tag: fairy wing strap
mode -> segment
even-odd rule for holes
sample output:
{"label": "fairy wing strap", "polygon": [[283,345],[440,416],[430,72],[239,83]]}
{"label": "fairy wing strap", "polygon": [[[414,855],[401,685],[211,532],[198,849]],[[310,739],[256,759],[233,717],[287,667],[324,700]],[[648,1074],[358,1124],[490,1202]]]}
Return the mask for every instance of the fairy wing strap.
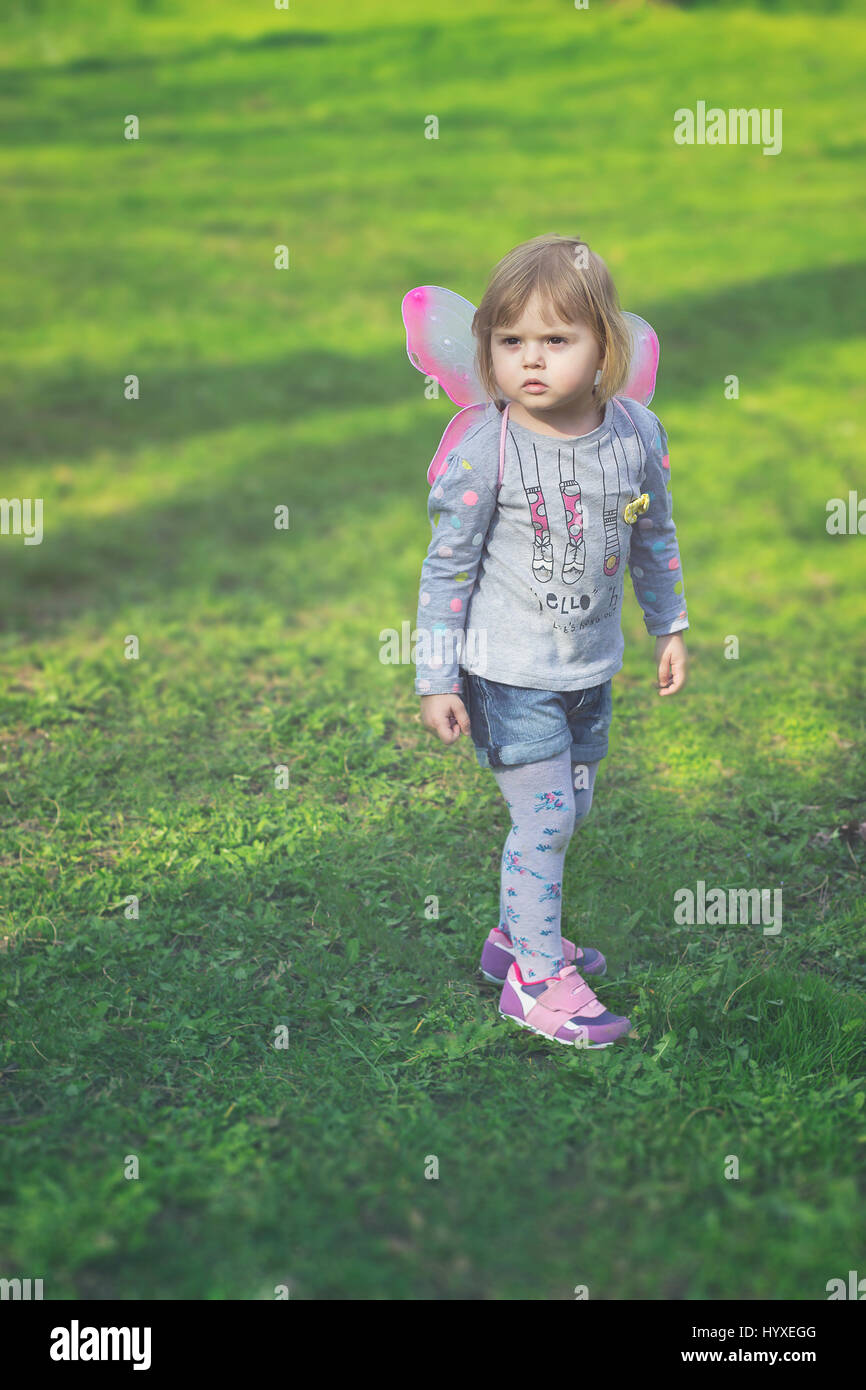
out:
{"label": "fairy wing strap", "polygon": [[[427,472],[428,484],[432,484],[445,469],[447,455],[456,448],[471,426],[479,422],[488,406],[488,397],[477,373],[475,363],[476,346],[471,327],[476,307],[458,294],[440,286],[420,286],[408,292],[403,298],[401,310],[407,336],[407,355],[416,368],[439,383],[453,402],[463,407],[448,423]],[[653,396],[659,360],[658,338],[651,326],[640,316],[624,311],[631,338],[630,373],[622,394],[648,406]],[[500,441],[500,483],[501,479],[507,411],[506,407]]]}

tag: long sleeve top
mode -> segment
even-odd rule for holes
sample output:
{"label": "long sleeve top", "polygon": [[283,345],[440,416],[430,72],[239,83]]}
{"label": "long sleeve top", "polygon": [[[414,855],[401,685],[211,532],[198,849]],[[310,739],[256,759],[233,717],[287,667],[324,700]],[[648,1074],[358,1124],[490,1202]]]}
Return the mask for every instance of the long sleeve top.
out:
{"label": "long sleeve top", "polygon": [[[575,690],[601,684],[622,668],[624,647],[621,613],[626,566],[650,635],[670,634],[688,627],[681,566],[672,508],[666,431],[652,411],[637,401],[616,397],[607,402],[602,423],[588,434],[565,440],[542,435],[508,419],[503,480],[498,488],[501,413],[493,400],[446,460],[446,469],[432,485],[427,507],[433,534],[421,571],[415,651],[417,694],[463,693],[463,670],[503,683],[552,690]],[[624,507],[643,493],[649,494],[649,508],[631,524],[624,519]]]}

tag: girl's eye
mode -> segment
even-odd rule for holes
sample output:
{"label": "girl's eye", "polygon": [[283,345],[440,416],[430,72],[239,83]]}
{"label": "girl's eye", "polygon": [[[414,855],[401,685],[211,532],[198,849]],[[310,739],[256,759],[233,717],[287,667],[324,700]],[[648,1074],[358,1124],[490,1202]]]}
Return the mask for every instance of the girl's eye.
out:
{"label": "girl's eye", "polygon": [[[548,337],[547,341],[552,342],[565,342],[564,338],[558,335],[552,335]],[[509,337],[503,340],[503,345],[510,345],[519,341],[518,337]]]}

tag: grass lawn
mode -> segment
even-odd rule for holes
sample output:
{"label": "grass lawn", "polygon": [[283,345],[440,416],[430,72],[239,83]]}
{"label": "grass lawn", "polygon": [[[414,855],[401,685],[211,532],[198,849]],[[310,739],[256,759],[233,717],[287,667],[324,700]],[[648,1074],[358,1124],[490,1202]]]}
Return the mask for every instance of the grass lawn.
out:
{"label": "grass lawn", "polygon": [[[9,8],[1,34],[5,246],[0,278],[3,496],[44,499],[43,543],[0,534],[0,1120],[0,1276],[43,1278],[45,1298],[271,1299],[278,1284],[300,1299],[572,1299],[579,1284],[595,1299],[824,1299],[827,1281],[863,1266],[866,1139],[864,892],[864,688],[866,536],[827,534],[827,500],[866,490],[861,434],[864,399],[862,208],[866,27],[850,8],[519,4],[252,6],[43,0]],[[654,409],[666,425],[689,618],[690,683],[674,700],[655,696],[651,638],[627,583],[625,666],[615,680],[611,751],[565,865],[563,932],[609,959],[600,995],[638,1034],[600,1052],[574,1052],[506,1025],[476,964],[498,912],[498,867],[508,810],[465,739],[447,750],[421,727],[411,665],[380,662],[380,632],[414,623],[420,565],[428,543],[426,468],[453,405],[430,399],[406,356],[399,301],[417,283],[445,284],[478,303],[492,265],[515,244],[541,232],[581,233],[608,261],[625,306],[651,321],[662,345]],[[674,145],[673,111],[696,104],[784,109],[784,150]],[[674,893],[697,885],[783,890],[783,927],[676,925]]]}

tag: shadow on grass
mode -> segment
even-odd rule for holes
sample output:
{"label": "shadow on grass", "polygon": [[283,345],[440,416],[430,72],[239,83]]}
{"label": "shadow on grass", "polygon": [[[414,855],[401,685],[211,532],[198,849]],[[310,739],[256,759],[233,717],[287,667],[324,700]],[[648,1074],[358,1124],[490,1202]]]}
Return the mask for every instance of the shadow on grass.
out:
{"label": "shadow on grass", "polygon": [[[177,593],[179,571],[192,567],[197,587],[221,591],[268,584],[267,547],[262,540],[278,502],[295,503],[303,541],[293,538],[293,563],[305,569],[349,526],[357,536],[382,513],[383,500],[408,493],[424,508],[428,496],[423,471],[453,407],[443,398],[430,413],[422,441],[414,427],[377,448],[375,436],[355,446],[297,447],[289,460],[270,443],[255,460],[239,455],[217,481],[197,476],[178,489],[169,502],[137,503],[103,518],[50,523],[45,546],[5,550],[0,630],[23,629],[44,638],[61,634],[70,612],[105,622],[125,601],[148,602]],[[200,433],[291,422],[320,410],[324,437],[328,418],[340,410],[407,404],[418,385],[404,354],[402,332],[393,352],[378,363],[328,354],[254,365],[148,372],[147,402],[118,402],[117,377],[87,375],[38,381],[38,390],[0,400],[9,455],[18,462],[90,457],[106,450],[133,462],[141,447],[172,449]],[[721,379],[733,359],[757,387],[781,369],[791,342],[806,335],[815,344],[862,332],[859,308],[866,286],[862,262],[735,285],[713,295],[641,307],[658,330],[662,345],[661,376],[668,394],[686,405],[705,392],[708,375]],[[321,603],[353,592],[353,572],[327,565],[313,592]],[[364,488],[344,486],[357,476],[358,457],[364,458]],[[39,480],[34,477],[31,495],[41,495]]]}
{"label": "shadow on grass", "polygon": [[215,36],[211,41],[181,50],[123,55],[86,55],[57,64],[16,64],[0,71],[14,94],[16,78],[45,77],[97,73],[102,74],[158,65],[163,67],[206,60],[228,53],[243,54],[267,50],[317,47],[345,41],[345,36],[312,30],[288,33],[274,30],[246,40]]}
{"label": "shadow on grass", "polygon": [[[323,353],[235,366],[195,366],[167,371],[142,363],[147,372],[147,399],[132,407],[118,398],[117,373],[38,377],[29,398],[26,389],[0,395],[6,456],[12,463],[89,456],[102,449],[132,456],[143,445],[174,444],[205,429],[216,432],[248,424],[289,423],[310,411],[406,403],[417,384],[405,353],[402,329],[395,352],[378,361]],[[866,261],[729,285],[717,293],[667,302],[641,304],[640,311],[656,328],[661,342],[660,380],[667,394],[685,403],[705,393],[708,379],[721,380],[734,360],[757,390],[782,367],[793,343],[807,338],[815,345],[862,334],[861,304],[866,296]],[[450,416],[447,399],[435,413],[442,429]],[[423,470],[425,446],[408,441]],[[398,324],[399,294],[394,293],[394,320]],[[439,438],[431,424],[431,454]]]}

